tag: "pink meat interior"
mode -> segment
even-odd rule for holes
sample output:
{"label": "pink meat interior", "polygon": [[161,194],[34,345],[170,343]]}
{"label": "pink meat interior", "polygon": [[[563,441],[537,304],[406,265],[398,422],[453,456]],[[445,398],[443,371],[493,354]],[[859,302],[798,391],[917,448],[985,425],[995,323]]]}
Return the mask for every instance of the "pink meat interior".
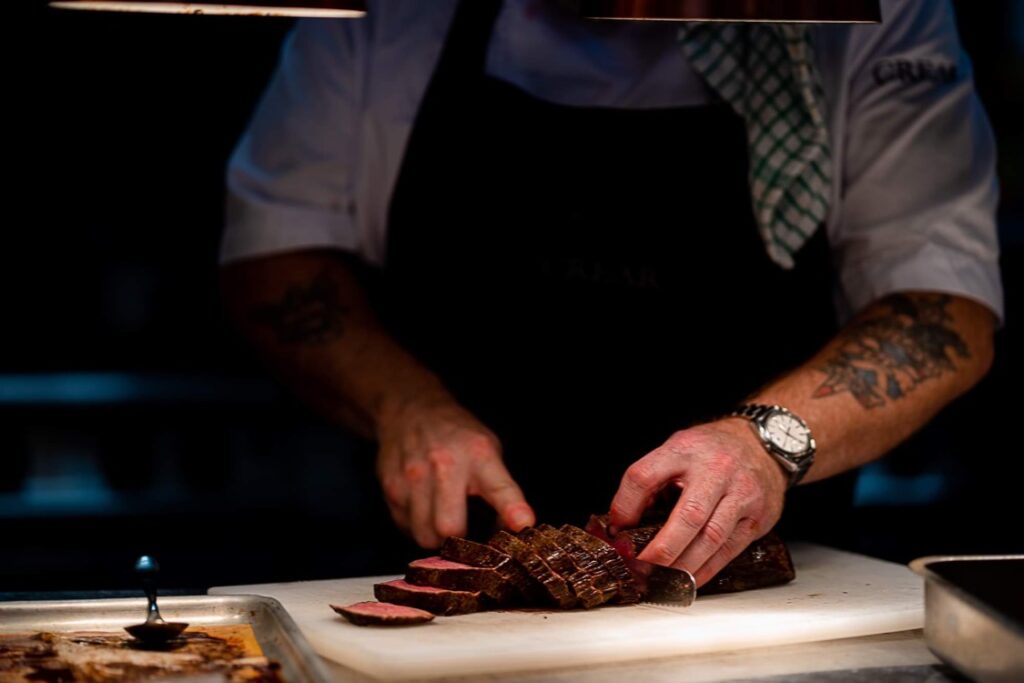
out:
{"label": "pink meat interior", "polygon": [[417,560],[410,563],[410,567],[430,569],[474,569],[470,565],[446,560],[436,556]]}
{"label": "pink meat interior", "polygon": [[465,591],[456,591],[428,586],[422,586],[411,584],[403,580],[393,580],[380,585],[393,587],[409,591],[423,593],[438,593],[442,594],[461,593],[465,593]]}
{"label": "pink meat interior", "polygon": [[433,617],[429,612],[415,608],[383,602],[367,601],[345,606],[339,606],[331,605],[334,610],[347,610],[355,613],[378,616],[398,616],[405,617],[414,616],[418,617],[422,616]]}

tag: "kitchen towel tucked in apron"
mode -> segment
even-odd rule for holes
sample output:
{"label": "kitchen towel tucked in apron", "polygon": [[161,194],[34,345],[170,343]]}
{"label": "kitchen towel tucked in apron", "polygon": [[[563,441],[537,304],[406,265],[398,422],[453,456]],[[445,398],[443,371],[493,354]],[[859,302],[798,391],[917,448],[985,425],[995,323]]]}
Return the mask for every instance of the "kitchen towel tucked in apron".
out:
{"label": "kitchen towel tucked in apron", "polygon": [[[796,267],[783,271],[767,255],[751,210],[745,125],[724,102],[701,107],[643,110],[571,107],[551,104],[484,73],[487,44],[500,3],[493,0],[462,1],[416,121],[391,204],[383,309],[385,320],[402,343],[441,376],[457,397],[501,438],[507,464],[544,522],[582,521],[589,512],[606,511],[625,468],[677,430],[724,413],[772,377],[804,361],[833,335],[832,278],[824,229],[796,253]],[[852,483],[849,479],[813,486],[792,496],[818,496],[840,510],[851,499]]]}
{"label": "kitchen towel tucked in apron", "polygon": [[795,254],[826,218],[832,184],[832,165],[822,83],[814,59],[807,25],[742,23],[688,23],[680,33],[682,50],[709,86],[743,118],[748,136],[749,180],[755,217],[770,257],[782,267],[793,267]]}

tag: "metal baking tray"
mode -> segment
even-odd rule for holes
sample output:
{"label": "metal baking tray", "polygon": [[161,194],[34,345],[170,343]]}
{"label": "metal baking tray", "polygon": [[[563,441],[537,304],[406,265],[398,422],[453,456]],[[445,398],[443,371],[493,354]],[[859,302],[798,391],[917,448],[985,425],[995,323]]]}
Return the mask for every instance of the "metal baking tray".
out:
{"label": "metal baking tray", "polygon": [[978,683],[1019,683],[1024,680],[1024,555],[1003,555],[999,556],[939,556],[916,559],[909,564],[913,571],[925,578],[925,640],[930,649],[941,659]]}
{"label": "metal baking tray", "polygon": [[[169,621],[184,621],[193,626],[250,625],[266,656],[280,662],[284,678],[290,683],[331,683],[333,679],[323,663],[310,646],[291,617],[276,599],[258,596],[237,595],[226,596],[162,597],[159,604],[162,615]],[[123,627],[144,621],[147,605],[145,599],[110,599],[106,600],[18,602],[0,603],[0,633],[35,631],[63,632],[74,631],[121,631]]]}

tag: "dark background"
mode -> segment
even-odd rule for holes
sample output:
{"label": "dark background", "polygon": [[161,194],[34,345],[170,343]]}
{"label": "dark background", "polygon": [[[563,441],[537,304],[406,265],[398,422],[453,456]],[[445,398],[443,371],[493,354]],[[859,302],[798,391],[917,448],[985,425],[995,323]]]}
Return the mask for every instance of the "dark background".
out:
{"label": "dark background", "polygon": [[[372,452],[295,406],[227,327],[220,312],[216,288],[216,259],[221,226],[224,164],[274,66],[289,20],[274,19],[62,13],[33,2],[18,4],[4,30],[19,46],[9,61],[7,214],[0,287],[0,592],[12,598],[27,592],[122,589],[132,586],[129,570],[135,555],[150,551],[163,562],[167,585],[184,591],[219,584],[332,577],[396,570],[412,549],[393,540],[372,479]],[[921,554],[1024,551],[1020,521],[1019,360],[1024,299],[1024,7],[1014,0],[958,3],[962,33],[999,140],[1003,199],[1000,215],[1008,323],[1000,333],[997,365],[985,382],[900,452],[862,474],[854,516],[860,538],[854,549],[903,562]]]}

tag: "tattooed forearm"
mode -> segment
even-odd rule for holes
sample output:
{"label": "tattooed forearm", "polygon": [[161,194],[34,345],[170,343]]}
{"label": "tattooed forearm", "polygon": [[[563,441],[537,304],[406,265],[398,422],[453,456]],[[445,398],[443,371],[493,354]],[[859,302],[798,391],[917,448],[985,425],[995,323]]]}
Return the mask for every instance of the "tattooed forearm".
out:
{"label": "tattooed forearm", "polygon": [[328,273],[322,272],[307,284],[290,286],[278,301],[257,306],[250,311],[250,319],[254,324],[270,329],[282,344],[295,345],[316,345],[339,339],[342,335],[348,309],[340,303],[337,290],[337,284]]}
{"label": "tattooed forearm", "polygon": [[952,318],[948,312],[951,297],[944,295],[908,295],[898,294],[886,298],[883,303],[890,310],[881,316],[868,319],[856,324],[842,335],[839,349],[818,369],[827,376],[813,396],[822,398],[849,391],[863,407],[868,409],[884,406],[886,402],[902,398],[923,382],[955,371],[954,357],[965,359],[970,357],[966,343],[952,326]]}

